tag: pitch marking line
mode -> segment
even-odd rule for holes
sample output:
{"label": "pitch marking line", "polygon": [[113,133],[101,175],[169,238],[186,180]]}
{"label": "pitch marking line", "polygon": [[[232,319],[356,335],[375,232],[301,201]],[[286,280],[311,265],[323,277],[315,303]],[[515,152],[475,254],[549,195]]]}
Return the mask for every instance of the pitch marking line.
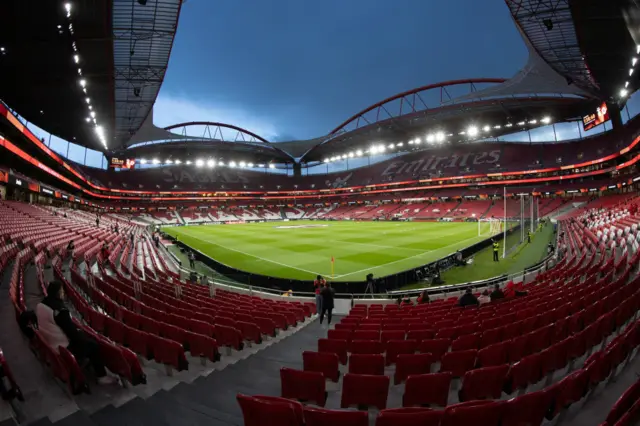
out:
{"label": "pitch marking line", "polygon": [[441,250],[449,247],[456,246],[464,242],[479,238],[476,236],[447,246],[441,247],[437,249],[423,252],[414,256],[409,257],[398,260],[367,268],[345,274],[339,275],[335,275],[334,278],[339,278],[348,276],[368,271],[377,269],[381,267],[403,262],[410,259],[416,258],[421,256],[432,252]]}
{"label": "pitch marking line", "polygon": [[218,244],[187,234],[190,237],[201,241],[207,244],[216,246],[252,257],[259,260],[264,261],[286,267],[292,269],[294,269],[316,275],[324,275],[320,273],[301,268],[296,267],[259,256],[229,247]]}

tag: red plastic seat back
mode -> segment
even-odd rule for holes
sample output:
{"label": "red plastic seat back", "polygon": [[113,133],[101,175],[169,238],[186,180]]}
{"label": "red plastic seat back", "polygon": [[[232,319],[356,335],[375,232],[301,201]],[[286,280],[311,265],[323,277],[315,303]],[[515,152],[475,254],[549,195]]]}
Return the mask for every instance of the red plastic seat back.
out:
{"label": "red plastic seat back", "polygon": [[341,364],[346,365],[347,361],[347,340],[322,339],[318,339],[318,352],[335,353],[338,357]]}
{"label": "red plastic seat back", "polygon": [[335,353],[321,352],[304,351],[302,355],[303,361],[304,371],[313,371],[322,373],[326,379],[337,382],[340,374],[339,369],[339,361],[338,357]]}
{"label": "red plastic seat back", "polygon": [[451,341],[450,339],[431,339],[421,341],[418,346],[418,351],[421,353],[431,353],[436,361],[440,361],[443,355],[448,352]]}
{"label": "red plastic seat back", "polygon": [[305,407],[304,412],[305,426],[324,426],[328,425],[335,426],[369,426],[368,414],[364,411],[340,410],[333,410],[311,407]]}
{"label": "red plastic seat back", "polygon": [[347,373],[344,377],[343,382],[341,408],[347,408],[351,406],[372,406],[381,410],[386,408],[388,392],[390,381],[388,376],[366,375],[351,374]]}
{"label": "red plastic seat back", "polygon": [[349,352],[353,354],[380,354],[384,353],[385,349],[385,344],[378,340],[353,340],[348,344]]}
{"label": "red plastic seat back", "polygon": [[380,354],[359,354],[355,353],[350,355],[349,360],[349,373],[354,374],[380,375],[384,375],[385,363],[384,356]]}
{"label": "red plastic seat back", "polygon": [[461,390],[459,392],[459,397],[460,401],[464,401],[490,399],[499,399],[501,395],[504,382],[509,369],[509,365],[486,367],[468,371],[464,376]]}
{"label": "red plastic seat back", "polygon": [[293,405],[294,401],[290,404],[259,399],[249,396],[238,394],[237,399],[242,411],[245,426],[303,426],[299,418]]}
{"label": "red plastic seat back", "polygon": [[414,375],[429,374],[431,370],[431,365],[433,362],[433,356],[428,353],[422,353],[418,354],[399,354],[396,360],[396,368],[394,376],[394,384],[399,384],[406,380],[409,375]]}
{"label": "red plastic seat back", "polygon": [[412,354],[416,352],[418,348],[418,342],[414,340],[392,340],[387,342],[386,347],[386,365],[390,365],[396,362],[397,356],[400,354]]}
{"label": "red plastic seat back", "polygon": [[399,408],[382,410],[377,416],[375,426],[439,426],[443,413],[442,411],[438,411],[427,408],[411,408]]}
{"label": "red plastic seat back", "polygon": [[302,401],[311,401],[320,406],[324,406],[326,401],[325,378],[322,373],[310,371],[302,371],[286,368],[280,370],[282,397],[294,399]]}
{"label": "red plastic seat back", "polygon": [[441,426],[463,426],[467,425],[482,426],[499,426],[502,412],[504,405],[502,401],[497,402],[487,401],[471,401],[457,404],[447,407],[442,418]]}
{"label": "red plastic seat back", "polygon": [[403,407],[434,405],[443,407],[447,405],[449,392],[451,381],[453,377],[451,373],[448,372],[444,373],[438,373],[418,375],[410,375],[407,379],[405,385],[405,392],[403,396]]}
{"label": "red plastic seat back", "polygon": [[543,422],[545,414],[549,408],[552,401],[552,393],[542,390],[525,394],[509,400],[505,403],[501,422],[501,426],[539,425]]}
{"label": "red plastic seat back", "polygon": [[465,351],[449,352],[443,355],[441,362],[440,371],[443,372],[451,372],[456,377],[462,377],[468,371],[474,368],[476,359],[477,351],[475,350],[467,350]]}

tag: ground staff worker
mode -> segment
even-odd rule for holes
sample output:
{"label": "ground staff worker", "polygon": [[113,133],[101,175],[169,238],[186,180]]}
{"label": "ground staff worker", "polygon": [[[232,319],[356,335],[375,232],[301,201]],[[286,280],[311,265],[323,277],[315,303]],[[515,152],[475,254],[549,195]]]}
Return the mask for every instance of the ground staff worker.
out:
{"label": "ground staff worker", "polygon": [[498,242],[494,240],[493,243],[493,261],[498,262],[499,260],[499,254],[498,256],[499,248],[499,244]]}
{"label": "ground staff worker", "polygon": [[527,233],[528,241],[528,243],[531,243],[531,233],[530,229]]}

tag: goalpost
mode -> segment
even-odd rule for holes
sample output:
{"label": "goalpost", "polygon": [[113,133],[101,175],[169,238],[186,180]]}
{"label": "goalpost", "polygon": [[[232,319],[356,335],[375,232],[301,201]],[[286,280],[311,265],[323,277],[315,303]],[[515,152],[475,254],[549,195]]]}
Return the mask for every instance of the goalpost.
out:
{"label": "goalpost", "polygon": [[492,218],[487,219],[478,219],[478,236],[486,236],[488,237],[498,235],[504,231],[505,223],[504,219]]}

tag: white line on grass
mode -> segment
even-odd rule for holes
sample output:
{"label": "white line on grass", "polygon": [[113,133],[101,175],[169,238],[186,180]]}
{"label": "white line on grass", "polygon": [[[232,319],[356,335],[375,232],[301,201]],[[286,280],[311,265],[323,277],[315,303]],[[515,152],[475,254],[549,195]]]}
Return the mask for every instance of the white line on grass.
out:
{"label": "white line on grass", "polygon": [[467,241],[478,238],[476,235],[475,237],[469,238],[465,240],[456,242],[456,243],[433,250],[423,252],[414,256],[409,257],[390,262],[368,268],[363,269],[345,274],[339,275],[335,275],[334,278],[340,278],[372,270],[380,268],[386,266],[406,261],[407,260],[419,257],[426,254],[444,249],[450,247],[459,245]]}
{"label": "white line on grass", "polygon": [[249,256],[259,260],[268,262],[289,268],[309,273],[316,275],[323,275],[323,274],[301,268],[296,267],[262,257],[226,246],[222,245],[206,240],[199,238],[189,234],[186,234],[190,237],[201,241],[207,244],[213,245]]}

